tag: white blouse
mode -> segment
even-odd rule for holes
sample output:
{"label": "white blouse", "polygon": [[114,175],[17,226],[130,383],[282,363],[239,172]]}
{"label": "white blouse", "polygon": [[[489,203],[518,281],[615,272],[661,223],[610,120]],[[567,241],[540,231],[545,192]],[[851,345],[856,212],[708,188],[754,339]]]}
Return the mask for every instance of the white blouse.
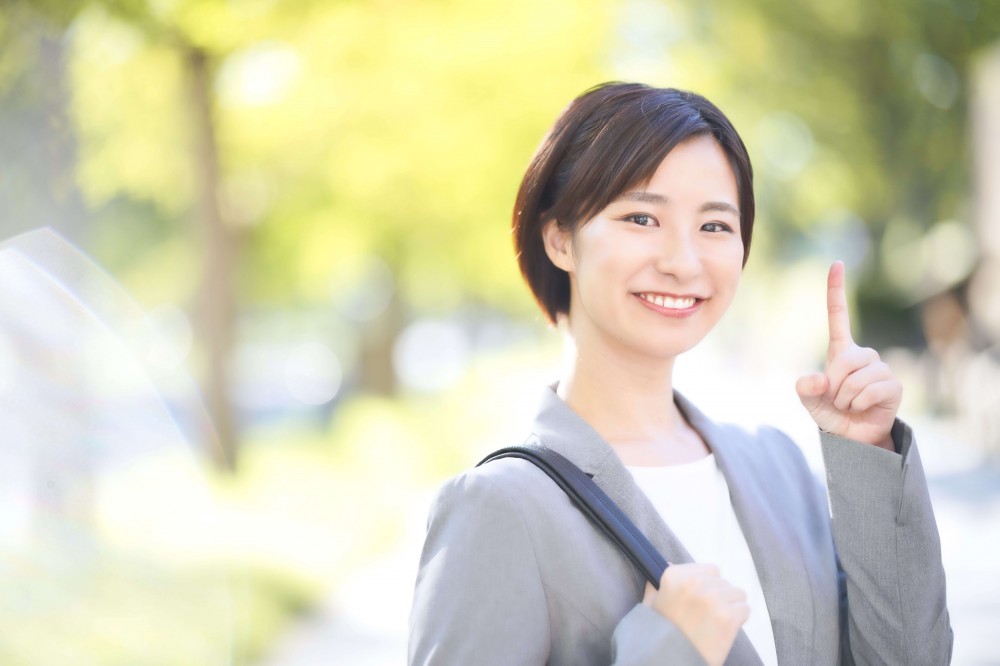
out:
{"label": "white blouse", "polygon": [[626,467],[668,525],[696,562],[718,565],[722,578],[747,593],[750,615],[743,629],[763,662],[767,666],[777,666],[776,651],[771,623],[759,579],[748,547],[732,506],[728,485],[717,465],[713,453],[694,462],[676,465],[649,467]]}

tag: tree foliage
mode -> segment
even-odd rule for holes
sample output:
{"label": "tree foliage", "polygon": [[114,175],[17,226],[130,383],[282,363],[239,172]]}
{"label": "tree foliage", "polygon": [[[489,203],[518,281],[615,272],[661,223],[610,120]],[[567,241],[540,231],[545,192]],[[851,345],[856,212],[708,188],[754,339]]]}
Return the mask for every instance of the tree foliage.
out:
{"label": "tree foliage", "polygon": [[[741,129],[757,166],[760,221],[752,261],[769,265],[811,254],[844,254],[862,268],[862,319],[873,319],[962,280],[961,268],[942,277],[905,253],[946,222],[968,229],[970,152],[967,106],[974,57],[1000,33],[999,5],[974,0],[802,2],[767,0],[668,3],[656,0],[400,2],[392,0],[277,3],[264,0],[104,0],[70,5],[52,0],[17,0],[0,18],[0,33],[8,46],[0,58],[4,116],[42,104],[23,95],[39,65],[29,28],[45,24],[66,51],[68,119],[53,130],[70,141],[61,162],[70,162],[89,214],[85,244],[146,303],[191,300],[200,290],[198,262],[207,250],[192,221],[203,178],[191,163],[198,150],[186,86],[194,53],[201,54],[208,74],[219,170],[216,197],[220,217],[243,245],[237,284],[241,304],[257,308],[315,307],[375,298],[373,265],[386,267],[395,292],[387,337],[373,353],[385,356],[399,327],[417,313],[444,312],[477,301],[512,314],[534,316],[533,306],[518,278],[508,233],[510,209],[523,167],[552,119],[573,96],[599,81],[621,78],[694,89],[717,101]],[[890,318],[886,342],[911,342],[907,320]],[[363,324],[358,338],[376,339],[370,324]]]}

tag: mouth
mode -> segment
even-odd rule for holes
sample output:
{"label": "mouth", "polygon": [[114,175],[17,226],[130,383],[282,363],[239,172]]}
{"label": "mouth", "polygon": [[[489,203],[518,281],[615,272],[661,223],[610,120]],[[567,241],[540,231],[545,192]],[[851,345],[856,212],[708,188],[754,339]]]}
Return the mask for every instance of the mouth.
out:
{"label": "mouth", "polygon": [[690,295],[674,295],[652,292],[641,292],[633,294],[644,301],[662,308],[677,310],[688,310],[706,299]]}
{"label": "mouth", "polygon": [[632,293],[643,306],[660,315],[673,318],[686,318],[695,314],[706,299],[698,296],[665,294],[653,292]]}

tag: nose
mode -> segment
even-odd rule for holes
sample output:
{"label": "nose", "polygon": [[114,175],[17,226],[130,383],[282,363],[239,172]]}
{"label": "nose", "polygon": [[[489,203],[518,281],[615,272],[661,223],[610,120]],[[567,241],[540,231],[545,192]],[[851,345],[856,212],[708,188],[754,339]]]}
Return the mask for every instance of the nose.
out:
{"label": "nose", "polygon": [[694,238],[684,231],[675,229],[672,233],[666,233],[659,246],[656,261],[656,270],[665,275],[673,276],[677,281],[682,283],[687,282],[698,276],[701,271],[701,258]]}

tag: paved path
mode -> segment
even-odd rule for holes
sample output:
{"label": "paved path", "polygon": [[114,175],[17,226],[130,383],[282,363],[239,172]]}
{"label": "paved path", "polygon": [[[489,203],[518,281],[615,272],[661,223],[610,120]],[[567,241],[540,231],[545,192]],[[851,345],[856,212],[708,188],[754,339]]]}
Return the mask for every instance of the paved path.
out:
{"label": "paved path", "polygon": [[413,498],[411,505],[412,516],[405,523],[413,527],[395,549],[356,572],[310,616],[304,619],[281,640],[272,654],[258,666],[395,666],[405,664],[408,614],[431,493],[427,493]]}
{"label": "paved path", "polygon": [[[982,467],[968,450],[957,454],[949,441],[931,447],[924,438],[921,447],[942,540],[942,551],[948,579],[949,606],[956,638],[953,662],[956,666],[1000,665],[1000,513],[1000,467]],[[416,527],[394,551],[351,576],[350,583],[337,592],[313,615],[294,628],[260,666],[395,666],[405,663],[406,621],[422,534],[423,518],[408,521]],[[427,496],[414,502],[414,515],[426,515]]]}

